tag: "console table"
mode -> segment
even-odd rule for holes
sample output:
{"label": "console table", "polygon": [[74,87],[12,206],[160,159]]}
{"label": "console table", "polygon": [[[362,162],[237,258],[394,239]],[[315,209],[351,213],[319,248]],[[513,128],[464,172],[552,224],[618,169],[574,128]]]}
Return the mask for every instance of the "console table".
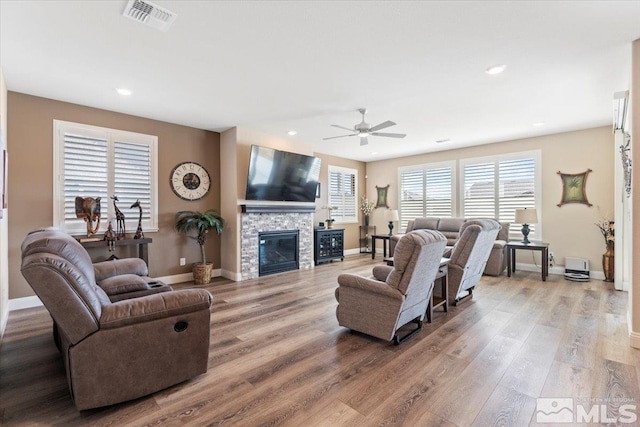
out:
{"label": "console table", "polygon": [[[152,242],[152,238],[147,238],[137,239],[128,238],[124,239],[114,241],[114,246],[131,246],[136,245],[139,258],[145,261],[145,262],[149,267],[148,256],[148,244]],[[96,248],[108,248],[108,242],[104,240],[94,241],[90,241],[82,242],[78,239],[80,243],[85,249]]]}
{"label": "console table", "polygon": [[320,229],[318,228],[314,230],[315,245],[314,256],[315,265],[316,266],[323,262],[328,262],[337,259],[344,260],[344,229]]}
{"label": "console table", "polygon": [[546,281],[548,274],[549,259],[548,250],[549,244],[544,242],[534,242],[526,243],[513,241],[515,242],[507,242],[507,274],[510,278],[513,271],[514,273],[516,269],[516,250],[523,249],[540,251],[542,255],[541,265],[541,275],[542,281]]}

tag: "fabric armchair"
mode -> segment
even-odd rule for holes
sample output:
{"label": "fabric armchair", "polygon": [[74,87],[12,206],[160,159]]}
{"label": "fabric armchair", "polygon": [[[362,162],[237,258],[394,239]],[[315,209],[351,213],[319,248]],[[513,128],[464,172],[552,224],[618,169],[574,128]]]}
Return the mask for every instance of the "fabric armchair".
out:
{"label": "fabric armchair", "polygon": [[[27,235],[22,246],[22,274],[50,313],[59,333],[61,350],[71,394],[77,408],[81,410],[105,406],[140,397],[186,380],[207,370],[209,344],[211,295],[205,290],[197,289],[163,292],[142,297],[113,302],[97,283],[93,265],[87,252],[76,240],[61,231],[49,229]],[[118,263],[114,269],[122,267]]]}
{"label": "fabric armchair", "polygon": [[447,281],[450,305],[455,305],[461,299],[471,295],[473,290],[478,284],[481,278],[498,233],[501,227],[499,223],[491,219],[467,220],[462,226],[459,238],[451,253]]}
{"label": "fabric armchair", "polygon": [[[373,277],[369,278],[353,274],[342,274],[338,276],[338,288],[335,293],[338,304],[336,314],[339,325],[385,340],[393,340],[397,344],[417,332],[421,327],[431,295],[435,278],[446,242],[445,237],[437,231],[419,230],[407,234],[401,238],[396,247],[393,267],[378,266],[373,269]],[[412,321],[419,326],[405,337],[398,337],[395,332],[402,326]]]}

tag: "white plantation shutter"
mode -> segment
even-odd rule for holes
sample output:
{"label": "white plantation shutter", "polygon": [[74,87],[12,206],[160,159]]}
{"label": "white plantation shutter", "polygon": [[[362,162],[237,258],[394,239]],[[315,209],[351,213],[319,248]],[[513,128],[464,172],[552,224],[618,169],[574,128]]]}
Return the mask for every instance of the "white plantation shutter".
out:
{"label": "white plantation shutter", "polygon": [[408,222],[416,218],[429,216],[452,217],[454,213],[454,179],[454,163],[416,166],[399,170],[400,195],[400,230],[404,230]]}
{"label": "white plantation shutter", "polygon": [[106,202],[108,191],[108,181],[107,172],[108,168],[107,153],[107,140],[103,138],[84,136],[73,133],[64,133],[64,156],[64,220],[65,224],[85,227],[83,220],[76,217],[75,210],[75,196],[81,196],[102,197],[101,205]]}
{"label": "white plantation shutter", "polygon": [[148,221],[151,217],[151,152],[150,147],[146,144],[131,143],[116,141],[114,147],[114,192],[118,197],[119,201],[118,206],[123,212],[127,218],[136,219],[136,225],[139,214],[138,207],[126,212],[132,204],[139,200],[143,210],[143,221]]}
{"label": "white plantation shutter", "polygon": [[128,208],[138,199],[143,208],[143,230],[148,231],[157,231],[157,137],[54,120],[54,149],[56,154],[54,164],[54,224],[70,233],[81,234],[86,232],[86,226],[83,220],[75,218],[75,197],[101,197],[101,233],[108,227],[108,219],[114,219],[113,205],[110,197],[116,194],[119,199],[118,206],[125,215],[127,230],[134,232],[137,225],[139,210]]}
{"label": "white plantation shutter", "polygon": [[497,218],[496,213],[495,186],[495,163],[478,163],[474,164],[465,165],[463,171],[464,175],[463,182],[464,183],[463,204],[464,208],[462,217],[467,218]]}
{"label": "white plantation shutter", "polygon": [[[511,231],[519,233],[522,225],[514,224],[515,218],[515,210],[522,208],[536,208],[536,190],[535,185],[536,179],[536,163],[534,158],[524,158],[499,162],[499,178],[500,186],[498,198],[498,203],[499,209],[498,216],[501,221],[506,221],[511,223]],[[530,234],[536,237],[536,228],[538,224],[532,224],[530,227]]]}
{"label": "white plantation shutter", "polygon": [[[525,208],[537,208],[541,198],[541,190],[539,181],[540,155],[539,151],[532,151],[488,158],[476,159],[467,159],[460,161],[463,168],[463,216],[467,218],[494,218],[502,222],[511,222],[510,232],[515,235],[520,233],[521,226],[514,224],[516,209]],[[539,223],[531,226],[531,238],[540,239]]]}
{"label": "white plantation shutter", "polygon": [[357,170],[353,169],[339,167],[328,165],[329,189],[328,204],[337,208],[331,212],[332,218],[339,222],[345,223],[358,222],[358,206],[357,183]]}

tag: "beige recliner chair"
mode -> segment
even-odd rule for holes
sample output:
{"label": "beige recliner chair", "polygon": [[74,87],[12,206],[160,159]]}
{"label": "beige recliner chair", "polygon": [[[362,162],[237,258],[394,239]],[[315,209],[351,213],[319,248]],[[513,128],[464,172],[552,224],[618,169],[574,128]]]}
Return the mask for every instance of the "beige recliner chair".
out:
{"label": "beige recliner chair", "polygon": [[[427,230],[417,230],[404,235],[399,241],[395,249],[394,266],[376,266],[373,270],[373,279],[351,274],[342,274],[338,276],[339,286],[335,293],[338,304],[336,312],[339,325],[385,340],[393,340],[398,344],[420,330],[431,296],[434,281],[447,240],[439,231]],[[399,338],[396,332],[400,327],[411,322],[416,323],[418,327],[405,336]]]}
{"label": "beige recliner chair", "polygon": [[460,236],[451,252],[447,280],[449,304],[454,305],[460,300],[472,294],[473,290],[479,283],[491,252],[497,235],[501,228],[500,224],[496,221],[491,219],[476,219],[467,221],[460,227]]}
{"label": "beige recliner chair", "polygon": [[[58,230],[46,229],[27,235],[22,246],[22,273],[50,313],[59,330],[61,347],[70,390],[76,406],[80,410],[105,406],[140,397],[184,381],[207,370],[209,344],[211,295],[205,290],[196,289],[156,293],[142,297],[112,302],[102,288],[97,285],[94,267],[86,250],[72,237]],[[108,266],[115,272],[117,263]]]}

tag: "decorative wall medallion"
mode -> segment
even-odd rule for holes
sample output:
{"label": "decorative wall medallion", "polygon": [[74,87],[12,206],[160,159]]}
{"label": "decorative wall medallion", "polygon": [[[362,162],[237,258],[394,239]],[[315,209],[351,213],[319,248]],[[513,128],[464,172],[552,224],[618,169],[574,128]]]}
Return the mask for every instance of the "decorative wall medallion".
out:
{"label": "decorative wall medallion", "polygon": [[209,192],[211,183],[209,174],[205,168],[199,164],[194,162],[184,162],[177,165],[172,171],[170,177],[170,185],[175,194],[182,199],[191,201],[201,199]]}
{"label": "decorative wall medallion", "polygon": [[389,185],[382,187],[378,187],[376,184],[377,195],[377,199],[376,208],[380,207],[389,208],[388,204],[388,200],[387,200]]}
{"label": "decorative wall medallion", "polygon": [[559,171],[557,173],[561,178],[563,183],[562,200],[557,206],[560,207],[564,204],[571,203],[578,203],[585,204],[589,207],[593,206],[587,199],[585,190],[586,188],[586,180],[588,175],[592,170],[588,168],[585,172],[576,174],[566,174]]}

